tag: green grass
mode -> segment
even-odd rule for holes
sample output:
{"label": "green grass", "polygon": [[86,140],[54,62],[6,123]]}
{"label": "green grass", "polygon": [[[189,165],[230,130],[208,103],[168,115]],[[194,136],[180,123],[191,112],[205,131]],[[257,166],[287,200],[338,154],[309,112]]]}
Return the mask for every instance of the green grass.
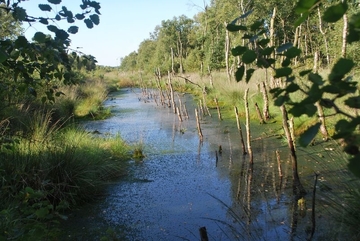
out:
{"label": "green grass", "polygon": [[74,118],[89,117],[99,119],[105,118],[110,115],[110,109],[104,109],[102,105],[107,96],[108,90],[107,85],[104,81],[96,80],[90,80],[76,86],[63,86],[62,91],[65,95],[61,96],[51,105],[38,103],[35,101],[8,106],[2,110],[0,117],[0,154],[1,158],[0,167],[0,194],[1,198],[0,207],[0,240],[6,239],[39,240],[54,239],[59,231],[57,224],[60,219],[66,219],[63,212],[75,206],[92,200],[102,195],[104,189],[109,181],[126,174],[127,161],[131,158],[131,147],[124,142],[119,135],[112,137],[99,137],[78,128],[73,123]]}
{"label": "green grass", "polygon": [[[55,220],[61,217],[60,213],[65,209],[97,198],[102,192],[109,181],[125,174],[127,161],[130,157],[130,148],[119,136],[106,138],[95,137],[86,131],[72,127],[68,127],[51,133],[41,131],[32,139],[19,138],[9,148],[1,148],[2,160],[0,164],[1,180],[1,190],[2,202],[0,206],[0,229],[7,233],[0,233],[0,237],[14,238],[18,232],[23,233],[22,237],[32,237],[34,231],[47,230],[49,223],[55,224]],[[19,205],[19,210],[14,208]]]}

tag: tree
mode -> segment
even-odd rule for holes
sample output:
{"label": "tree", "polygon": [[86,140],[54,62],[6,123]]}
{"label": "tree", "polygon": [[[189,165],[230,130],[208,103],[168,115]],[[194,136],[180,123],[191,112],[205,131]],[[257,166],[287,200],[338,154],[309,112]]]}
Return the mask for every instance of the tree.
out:
{"label": "tree", "polygon": [[121,59],[121,61],[120,70],[125,71],[135,71],[137,68],[137,60],[138,54],[134,51],[125,57]]}
{"label": "tree", "polygon": [[6,13],[8,12],[4,9],[6,5],[2,5],[4,4],[0,5],[0,23],[1,21],[0,30],[0,40],[11,39],[17,38],[15,37],[19,35],[21,35],[20,34],[22,30],[20,25],[18,21],[15,21],[15,20],[12,15]]}
{"label": "tree", "polygon": [[[268,47],[269,39],[262,37],[264,25],[260,24],[254,24],[249,27],[236,24],[236,20],[227,26],[229,31],[237,31],[241,30],[248,37],[249,45],[236,47],[232,51],[234,55],[241,56],[242,62],[248,64],[255,64],[259,67],[274,69],[275,78],[282,80],[279,85],[271,90],[275,99],[275,105],[283,107],[285,104],[291,108],[287,111],[295,117],[306,115],[312,118],[316,118],[317,109],[314,103],[319,103],[322,107],[332,109],[334,115],[341,115],[343,119],[338,120],[335,125],[335,130],[334,139],[341,140],[344,146],[344,150],[349,156],[349,169],[360,178],[360,133],[357,131],[360,124],[360,118],[357,113],[360,108],[360,100],[357,86],[358,82],[352,79],[351,72],[355,65],[353,60],[346,58],[338,58],[332,68],[330,73],[326,79],[309,69],[302,70],[298,77],[293,70],[295,59],[300,57],[303,53],[297,44],[295,47],[292,42],[284,43],[277,47],[273,46]],[[323,20],[330,24],[338,22],[347,12],[349,7],[345,0],[332,5],[326,9],[322,16]],[[299,0],[295,8],[295,12],[302,15],[296,22],[295,28],[299,26],[312,14],[319,1],[313,1],[309,5],[309,1],[303,0]],[[350,18],[348,25],[349,30],[346,39],[349,44],[360,41],[360,13],[355,13]],[[308,128],[300,137],[299,141],[301,145],[306,146],[310,143],[317,134],[321,126],[320,122],[316,121],[316,123]],[[238,68],[236,74],[236,78],[239,82],[244,76],[244,70],[243,65]],[[300,92],[305,96],[302,100],[294,99],[292,93]],[[297,79],[306,77],[308,81],[305,85],[300,83]],[[280,61],[280,63],[273,68],[271,64]],[[275,59],[268,56],[276,56],[282,57]],[[247,76],[246,80],[249,81],[251,77]]]}
{"label": "tree", "polygon": [[[56,12],[54,17],[39,17],[29,16],[24,8],[21,7],[21,1],[10,1],[0,0],[1,5],[0,9],[13,17],[17,24],[38,22],[47,26],[50,34],[46,34],[42,32],[36,32],[31,42],[24,36],[20,35],[15,38],[8,37],[0,41],[0,72],[7,77],[0,80],[2,100],[6,100],[7,104],[12,104],[15,96],[22,96],[31,95],[36,98],[41,94],[42,101],[54,101],[56,96],[62,94],[57,89],[58,84],[69,84],[73,83],[71,71],[72,67],[70,63],[68,54],[70,43],[70,34],[77,34],[79,27],[75,25],[70,26],[66,31],[54,25],[50,24],[53,21],[66,21],[71,24],[78,20],[83,20],[88,29],[99,24],[100,4],[94,1],[84,0],[80,6],[81,12],[75,14],[63,5],[59,12]],[[39,9],[45,12],[51,12],[54,8],[51,6],[60,4],[62,0],[48,0],[48,3],[38,5]]]}

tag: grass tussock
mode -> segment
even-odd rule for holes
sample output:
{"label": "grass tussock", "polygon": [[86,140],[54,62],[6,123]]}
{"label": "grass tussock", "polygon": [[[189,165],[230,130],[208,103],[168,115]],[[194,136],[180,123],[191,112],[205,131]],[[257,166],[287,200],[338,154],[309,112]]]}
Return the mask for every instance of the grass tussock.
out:
{"label": "grass tussock", "polygon": [[[7,239],[14,238],[20,233],[22,237],[43,237],[36,234],[42,232],[48,239],[49,235],[43,230],[55,232],[52,228],[58,218],[67,218],[59,213],[74,205],[92,200],[102,193],[107,182],[124,174],[126,165],[125,160],[129,160],[129,146],[118,136],[110,138],[95,138],[92,134],[80,129],[70,126],[59,130],[57,123],[51,123],[51,113],[45,113],[40,120],[38,113],[34,113],[33,120],[32,135],[28,138],[19,137],[6,146],[2,144],[0,150],[2,158],[0,163],[1,181],[0,186],[2,201],[0,205],[0,229],[5,231],[0,236]],[[6,121],[2,121],[2,127],[6,126]],[[3,132],[3,136],[7,134]]]}
{"label": "grass tussock", "polygon": [[74,126],[74,121],[78,118],[90,117],[98,119],[110,116],[110,110],[104,109],[102,105],[109,91],[106,81],[99,79],[85,81],[75,86],[62,86],[61,90],[64,94],[57,98],[54,103],[39,103],[35,101],[26,101],[4,107],[0,115],[0,194],[1,198],[0,207],[0,240],[17,239],[21,237],[22,240],[54,240],[59,231],[57,225],[60,219],[66,219],[63,213],[74,206],[94,199],[103,193],[105,186],[110,180],[125,174],[127,162],[131,157],[131,149],[119,136],[111,137],[98,137]]}

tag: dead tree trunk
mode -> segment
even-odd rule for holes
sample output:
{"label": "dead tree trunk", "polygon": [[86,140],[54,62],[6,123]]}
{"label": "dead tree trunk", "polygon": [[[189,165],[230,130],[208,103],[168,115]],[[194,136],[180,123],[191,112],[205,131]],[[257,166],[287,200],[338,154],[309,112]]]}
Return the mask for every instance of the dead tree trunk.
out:
{"label": "dead tree trunk", "polygon": [[237,127],[239,132],[242,148],[243,155],[247,154],[246,151],[244,142],[244,138],[243,137],[241,125],[238,112],[238,108],[235,106],[234,105],[235,115],[236,115]]}
{"label": "dead tree trunk", "polygon": [[207,87],[204,87],[202,92],[203,94],[203,104],[206,111],[209,116],[212,117],[211,113],[207,105],[206,98],[207,93],[206,88]]}
{"label": "dead tree trunk", "polygon": [[198,113],[198,111],[199,110],[195,109],[195,114],[197,125],[198,133],[201,143],[203,139],[203,136],[201,128],[200,121]]}
{"label": "dead tree trunk", "polygon": [[213,79],[210,66],[208,66],[208,70],[210,85],[212,89],[214,87],[213,83]]}
{"label": "dead tree trunk", "polygon": [[170,92],[170,96],[171,104],[172,105],[174,114],[176,114],[176,105],[174,97],[174,93],[171,81],[171,75],[169,70],[168,72],[168,84]]}
{"label": "dead tree trunk", "polygon": [[249,156],[249,161],[252,165],[253,161],[253,155],[251,146],[251,142],[250,125],[250,118],[248,102],[248,96],[249,88],[247,88],[245,92],[244,99],[245,104],[246,120],[246,125],[247,141],[247,145]]}
{"label": "dead tree trunk", "polygon": [[218,117],[221,122],[222,118],[222,117],[219,105],[217,98],[214,98],[215,103],[217,108],[218,113]]}
{"label": "dead tree trunk", "polygon": [[322,35],[324,40],[324,44],[326,53],[326,58],[327,64],[329,67],[330,63],[330,59],[329,50],[328,41],[326,36],[326,32],[323,29],[322,19],[320,11],[320,8],[319,7],[317,8],[318,12],[319,28],[319,30]]}
{"label": "dead tree trunk", "polygon": [[[347,41],[348,25],[348,18],[346,12],[343,16],[343,26],[342,43],[342,47],[341,56],[342,58],[346,58],[347,48]],[[341,1],[344,2],[344,0]]]}
{"label": "dead tree trunk", "polygon": [[[229,31],[225,28],[226,29],[225,36],[225,57],[226,71],[228,82],[231,82],[231,77],[229,63],[230,47],[230,42]],[[227,26],[227,24],[228,23],[224,22],[225,26]]]}
{"label": "dead tree trunk", "polygon": [[[320,101],[317,101],[315,104],[315,105],[317,109],[319,120],[321,124],[320,129],[321,135],[322,133],[323,139],[324,141],[328,141],[329,137],[328,131],[326,126],[326,122],[324,113],[323,108],[320,103]],[[316,63],[316,59],[317,55],[314,56],[314,61],[313,72],[316,73],[318,72],[318,66]]]}
{"label": "dead tree trunk", "polygon": [[256,110],[260,123],[260,124],[264,124],[265,122],[260,110],[257,103],[255,103],[255,106]]}
{"label": "dead tree trunk", "polygon": [[260,87],[263,97],[264,104],[263,109],[263,116],[266,122],[267,121],[270,119],[269,106],[269,100],[267,91],[266,86],[264,80],[260,85]]}
{"label": "dead tree trunk", "polygon": [[[276,6],[273,10],[273,11],[270,22],[270,31],[269,36],[270,41],[269,43],[269,47],[274,47],[275,45],[275,38],[274,34],[275,30],[275,22],[276,10]],[[272,87],[276,87],[274,75],[270,75],[270,81],[269,85]],[[273,51],[272,55],[271,53],[271,58],[274,59],[275,59],[275,52]],[[272,67],[275,67],[275,65],[274,63]],[[267,69],[266,70],[267,72]]]}
{"label": "dead tree trunk", "polygon": [[288,120],[288,115],[286,109],[286,108],[283,104],[280,108],[282,115],[282,121],[283,127],[287,141],[290,152],[291,159],[292,163],[293,181],[294,194],[299,198],[304,195],[306,194],[306,192],[301,183],[300,180],[298,173],[298,169],[297,158],[295,149],[288,124],[289,118]]}

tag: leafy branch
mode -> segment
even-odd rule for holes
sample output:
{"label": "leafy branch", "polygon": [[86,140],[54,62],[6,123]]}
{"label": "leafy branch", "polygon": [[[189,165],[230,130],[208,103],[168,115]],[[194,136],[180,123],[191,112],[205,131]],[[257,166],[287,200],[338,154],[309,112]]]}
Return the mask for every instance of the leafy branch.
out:
{"label": "leafy branch", "polygon": [[[291,43],[286,43],[280,46],[269,46],[270,40],[262,35],[267,32],[267,26],[262,19],[255,22],[249,26],[237,25],[239,19],[246,17],[251,13],[246,13],[233,21],[227,25],[227,30],[233,32],[239,32],[243,34],[243,38],[249,41],[243,46],[237,46],[231,50],[233,56],[241,56],[241,61],[235,74],[236,80],[241,81],[245,75],[245,65],[250,67],[246,72],[246,83],[250,80],[252,74],[255,70],[254,65],[258,68],[269,68],[273,70],[273,78],[283,80],[281,85],[269,90],[273,95],[275,106],[281,106],[285,104],[290,107],[289,113],[296,117],[303,115],[313,117],[317,115],[317,108],[314,103],[318,103],[325,108],[332,108],[336,114],[341,115],[345,118],[340,120],[335,123],[335,132],[333,138],[341,141],[344,146],[344,150],[349,156],[349,167],[352,172],[360,177],[360,134],[358,128],[360,124],[360,118],[357,114],[360,108],[360,99],[357,85],[357,81],[353,81],[350,74],[355,64],[352,59],[341,58],[335,63],[327,79],[324,80],[319,74],[315,73],[311,70],[305,70],[300,72],[300,77],[307,77],[310,83],[310,87],[305,84],[300,86],[296,81],[297,77],[295,76],[293,63],[295,59],[300,58],[302,51]],[[307,1],[305,0],[299,0],[295,8],[295,12],[301,15],[296,21],[294,27],[299,26],[322,1],[316,0]],[[343,15],[347,13],[348,7],[346,1],[344,1],[327,8],[323,15],[323,20],[329,23],[333,23],[339,21]],[[349,31],[346,37],[348,43],[360,41],[360,14],[358,13],[352,16],[349,22]],[[300,144],[307,146],[317,134],[320,128],[320,124],[318,123],[309,127],[300,137]],[[300,92],[305,95],[305,98],[299,101],[294,99],[291,94],[296,92]],[[335,101],[343,103],[349,110],[340,107]],[[281,57],[281,63],[277,62],[276,57]],[[325,97],[325,95],[335,96],[331,99]],[[356,110],[355,115],[351,114],[351,110]]]}
{"label": "leafy branch", "polygon": [[70,26],[66,31],[49,23],[59,21],[66,21],[71,24],[78,20],[82,20],[88,28],[92,28],[100,23],[100,4],[94,1],[82,0],[80,7],[83,12],[75,14],[64,6],[62,6],[60,11],[55,12],[50,4],[57,5],[61,3],[61,0],[47,0],[48,3],[40,4],[38,6],[40,10],[48,12],[54,11],[55,16],[51,18],[37,17],[29,16],[24,8],[21,7],[22,0],[12,1],[0,0],[0,11],[5,11],[13,17],[18,22],[31,24],[37,22],[46,25],[49,32],[53,34],[54,36],[41,32],[36,32],[33,37],[32,41],[28,41],[25,36],[19,36],[14,40],[8,39],[0,40],[0,71],[6,77],[0,82],[2,87],[1,91],[10,90],[8,100],[12,96],[29,94],[37,98],[39,89],[46,94],[42,97],[42,101],[55,101],[55,97],[62,94],[57,89],[58,83],[70,84],[74,82],[71,63],[68,53],[70,44],[70,34],[77,34],[79,27],[75,25]]}

